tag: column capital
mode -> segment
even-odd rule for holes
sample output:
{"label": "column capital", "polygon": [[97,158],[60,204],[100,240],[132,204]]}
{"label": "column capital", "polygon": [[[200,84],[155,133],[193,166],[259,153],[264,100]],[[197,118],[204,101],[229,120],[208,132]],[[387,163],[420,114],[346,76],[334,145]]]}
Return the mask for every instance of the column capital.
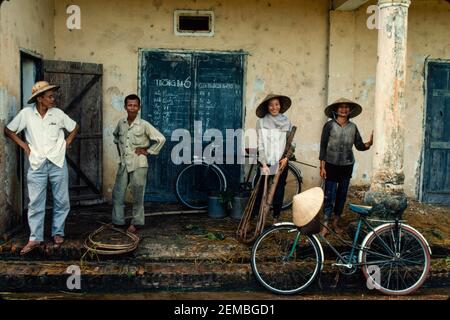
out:
{"label": "column capital", "polygon": [[393,6],[400,7],[409,7],[411,3],[411,0],[378,0],[378,7],[381,8],[389,7]]}

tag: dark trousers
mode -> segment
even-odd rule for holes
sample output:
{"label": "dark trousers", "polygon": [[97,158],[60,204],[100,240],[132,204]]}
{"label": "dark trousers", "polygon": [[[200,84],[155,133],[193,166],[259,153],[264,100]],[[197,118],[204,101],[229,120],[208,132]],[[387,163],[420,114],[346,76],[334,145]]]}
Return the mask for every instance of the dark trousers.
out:
{"label": "dark trousers", "polygon": [[347,195],[350,181],[350,177],[345,179],[342,179],[338,182],[329,180],[325,180],[325,192],[324,209],[323,209],[326,221],[329,221],[332,215],[333,211],[337,217],[341,216],[343,211],[346,200]]}
{"label": "dark trousers", "polygon": [[[272,204],[273,212],[273,217],[279,217],[282,210],[283,201],[284,197],[285,189],[288,173],[288,167],[286,166],[279,178],[277,186],[274,195]],[[253,211],[252,215],[255,216],[258,214],[260,207],[262,199],[264,188],[264,182],[265,176],[260,176],[259,178],[264,180],[261,180]],[[270,185],[273,180],[274,176],[269,176],[267,193],[270,189]]]}

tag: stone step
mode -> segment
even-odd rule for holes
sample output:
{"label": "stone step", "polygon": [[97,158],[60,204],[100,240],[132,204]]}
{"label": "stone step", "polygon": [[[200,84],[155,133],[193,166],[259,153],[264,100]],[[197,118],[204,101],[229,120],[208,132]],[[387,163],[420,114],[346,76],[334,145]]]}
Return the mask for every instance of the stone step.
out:
{"label": "stone step", "polygon": [[[110,261],[84,263],[80,268],[81,272],[81,292],[133,292],[179,290],[184,291],[257,291],[264,290],[256,280],[249,264],[223,263],[209,263],[205,261],[196,263],[120,263]],[[79,266],[81,261],[0,261],[0,292],[48,292],[61,291],[70,292],[66,283],[70,276],[67,272],[67,268],[72,265]],[[447,268],[433,267],[429,278],[423,287],[438,288],[450,286],[450,273]],[[365,287],[365,280],[360,271],[351,276],[339,276],[338,288],[343,290],[348,289]],[[325,264],[321,277],[322,290],[332,290],[331,286],[335,283],[336,270]],[[316,278],[314,284],[307,290],[311,292],[320,291],[319,282]]]}
{"label": "stone step", "polygon": [[[158,239],[143,239],[139,245],[137,250],[128,254],[117,256],[111,256],[107,259],[115,261],[127,261],[156,262],[182,262],[211,261],[241,263],[249,263],[252,247],[238,243],[237,241],[212,241],[200,242],[197,240],[183,239],[183,241],[174,241],[164,238]],[[13,260],[24,261],[24,259],[36,261],[59,261],[80,260],[86,253],[82,240],[76,239],[71,240],[67,239],[61,247],[54,246],[51,242],[47,242],[45,247],[36,249],[29,253],[24,257],[20,257],[20,251],[26,243],[26,241],[21,241],[0,245],[0,261],[6,261]],[[434,259],[440,258],[444,259],[450,255],[450,248],[436,245],[431,247]],[[322,245],[326,258],[333,259],[337,255],[325,244]],[[333,242],[337,251],[341,253],[350,251],[352,249]],[[99,256],[100,260],[104,260],[106,258]]]}

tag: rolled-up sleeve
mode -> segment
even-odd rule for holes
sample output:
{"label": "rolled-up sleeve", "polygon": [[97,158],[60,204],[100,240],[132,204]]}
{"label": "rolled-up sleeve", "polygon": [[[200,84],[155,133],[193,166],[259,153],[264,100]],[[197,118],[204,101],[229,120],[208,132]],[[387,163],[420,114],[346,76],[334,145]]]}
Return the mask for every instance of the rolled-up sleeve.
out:
{"label": "rolled-up sleeve", "polygon": [[155,155],[159,154],[160,150],[161,150],[165,143],[166,139],[155,127],[148,123],[145,125],[146,134],[151,141],[154,142],[147,150],[147,153],[151,155]]}
{"label": "rolled-up sleeve", "polygon": [[113,133],[113,138],[114,138],[113,140],[114,144],[119,144],[119,135],[120,125],[120,121],[119,121]]}
{"label": "rolled-up sleeve", "polygon": [[62,112],[63,114],[63,128],[67,130],[68,132],[72,132],[75,128],[77,124],[74,120],[69,117],[66,113]]}
{"label": "rolled-up sleeve", "polygon": [[7,126],[8,129],[13,132],[17,134],[24,130],[26,126],[26,121],[24,113],[24,110],[21,110]]}

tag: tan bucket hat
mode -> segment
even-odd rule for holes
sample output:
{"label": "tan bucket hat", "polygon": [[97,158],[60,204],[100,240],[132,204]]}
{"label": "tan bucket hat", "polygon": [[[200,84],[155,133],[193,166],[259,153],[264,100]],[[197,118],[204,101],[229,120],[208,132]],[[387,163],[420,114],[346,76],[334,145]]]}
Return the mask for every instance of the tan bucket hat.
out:
{"label": "tan bucket hat", "polygon": [[283,113],[287,111],[290,107],[292,103],[291,99],[289,97],[282,95],[272,94],[268,94],[264,99],[259,105],[256,110],[256,113],[257,117],[262,118],[268,113],[267,106],[267,102],[271,100],[271,99],[278,98],[281,104],[280,113]]}
{"label": "tan bucket hat", "polygon": [[51,85],[46,81],[39,81],[35,83],[35,84],[32,88],[32,96],[29,98],[28,103],[29,104],[33,103],[35,102],[37,97],[47,91],[54,90],[56,90],[60,88],[60,86],[56,85]]}
{"label": "tan bucket hat", "polygon": [[319,212],[322,206],[324,198],[324,193],[321,187],[316,187],[296,195],[293,199],[293,206],[292,210],[293,214],[293,221],[296,226],[301,227],[305,226],[313,220]]}
{"label": "tan bucket hat", "polygon": [[325,110],[325,115],[330,118],[334,118],[332,113],[336,107],[340,104],[346,104],[350,105],[351,109],[352,109],[349,115],[349,119],[358,116],[362,111],[362,107],[357,103],[348,99],[344,98],[340,98],[328,106]]}

